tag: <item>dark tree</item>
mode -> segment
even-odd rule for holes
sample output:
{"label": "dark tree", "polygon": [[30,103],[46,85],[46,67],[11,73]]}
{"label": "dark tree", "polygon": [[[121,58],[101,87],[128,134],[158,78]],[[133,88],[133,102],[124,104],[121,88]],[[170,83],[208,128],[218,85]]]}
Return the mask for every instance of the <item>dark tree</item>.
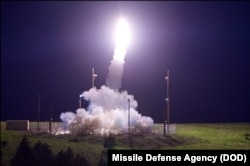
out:
{"label": "dark tree", "polygon": [[74,155],[71,149],[68,147],[68,149],[65,153],[62,149],[57,155],[56,160],[56,165],[65,166],[72,166],[74,162]]}
{"label": "dark tree", "polygon": [[98,164],[98,166],[107,166],[108,165],[107,162],[107,151],[105,150],[106,151],[102,151]]}
{"label": "dark tree", "polygon": [[43,165],[49,166],[53,165],[54,159],[53,153],[52,152],[48,145],[49,144],[41,143],[40,141],[38,142],[34,145],[34,146],[32,150],[32,158],[33,162],[32,163],[37,166],[45,166]]}
{"label": "dark tree", "polygon": [[113,148],[114,147],[116,143],[115,142],[115,137],[111,134],[109,134],[108,137],[105,137],[104,140],[103,146],[107,149]]}
{"label": "dark tree", "polygon": [[65,153],[62,149],[57,155],[56,160],[56,161],[55,165],[66,166],[89,166],[89,164],[87,160],[82,156],[81,157],[78,153],[74,158],[74,154],[70,148],[69,147]]}
{"label": "dark tree", "polygon": [[32,153],[31,149],[30,144],[26,136],[23,136],[23,137],[17,149],[14,157],[11,161],[11,165],[14,166],[18,166],[22,165],[25,166],[29,166],[33,165],[32,162]]}
{"label": "dark tree", "polygon": [[78,154],[77,154],[74,161],[74,166],[89,166],[89,164],[87,160],[83,157]]}
{"label": "dark tree", "polygon": [[1,162],[1,166],[5,166],[4,165],[2,158],[2,150],[7,146],[8,142],[6,141],[1,141],[1,147],[0,156]]}
{"label": "dark tree", "polygon": [[1,141],[1,148],[5,148],[7,146],[8,142],[6,141]]}

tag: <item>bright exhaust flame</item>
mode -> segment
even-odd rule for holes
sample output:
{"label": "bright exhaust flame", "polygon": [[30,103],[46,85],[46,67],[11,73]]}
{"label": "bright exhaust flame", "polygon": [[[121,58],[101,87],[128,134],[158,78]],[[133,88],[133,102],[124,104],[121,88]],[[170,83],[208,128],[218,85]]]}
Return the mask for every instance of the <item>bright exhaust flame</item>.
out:
{"label": "bright exhaust flame", "polygon": [[125,18],[120,18],[117,23],[116,26],[115,40],[116,44],[114,52],[113,58],[109,67],[109,71],[106,82],[106,85],[112,89],[118,90],[121,88],[122,82],[121,84],[122,79],[124,66],[125,62],[125,58],[127,50],[128,45],[130,40],[130,32],[128,24]]}
{"label": "bright exhaust flame", "polygon": [[126,54],[127,48],[129,44],[131,36],[129,27],[127,22],[125,18],[120,18],[116,26],[115,38],[116,46],[114,55],[114,59],[123,62]]}

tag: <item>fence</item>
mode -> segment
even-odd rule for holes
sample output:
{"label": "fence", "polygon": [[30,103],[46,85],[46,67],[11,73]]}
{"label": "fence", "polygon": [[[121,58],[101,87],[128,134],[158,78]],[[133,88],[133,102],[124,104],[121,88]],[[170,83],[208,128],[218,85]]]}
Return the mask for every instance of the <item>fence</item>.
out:
{"label": "fence", "polygon": [[[42,132],[49,132],[49,121],[45,122],[44,120],[43,122],[39,122],[39,131]],[[62,127],[62,122],[51,122],[51,130],[53,131],[57,130],[57,129]],[[38,128],[37,125],[38,127],[38,123],[33,121],[34,122],[30,122],[30,131],[36,132]]]}
{"label": "fence", "polygon": [[[164,125],[162,124],[154,124],[153,130],[153,134],[159,135],[163,135],[164,133]],[[176,132],[176,124],[169,124],[171,125],[167,125],[165,126],[166,130],[165,129],[166,133],[167,134],[175,134]]]}
{"label": "fence", "polygon": [[28,131],[29,129],[29,120],[7,120],[6,123],[6,130],[24,130]]}

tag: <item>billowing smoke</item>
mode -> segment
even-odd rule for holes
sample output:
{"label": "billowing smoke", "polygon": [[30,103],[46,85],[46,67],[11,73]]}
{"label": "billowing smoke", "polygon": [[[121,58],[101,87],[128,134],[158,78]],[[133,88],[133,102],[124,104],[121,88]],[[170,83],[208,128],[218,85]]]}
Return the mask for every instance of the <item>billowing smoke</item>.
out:
{"label": "billowing smoke", "polygon": [[117,60],[113,59],[111,62],[110,66],[109,67],[109,73],[107,77],[106,84],[109,87],[113,89],[116,89],[117,90],[121,88],[123,72],[124,66],[124,62],[122,61]]}
{"label": "billowing smoke", "polygon": [[116,134],[128,132],[128,111],[130,111],[130,131],[135,134],[142,133],[151,133],[152,128],[153,124],[153,120],[149,117],[142,116],[136,109],[138,105],[137,101],[134,98],[134,96],[130,95],[125,91],[120,92],[103,85],[100,89],[92,88],[88,91],[83,92],[83,98],[90,103],[87,110],[80,108],[76,110],[76,114],[70,112],[62,113],[60,117],[63,122],[65,128],[72,133],[83,134],[99,134],[112,133]]}
{"label": "billowing smoke", "polygon": [[112,133],[117,134],[122,133],[126,133],[129,131],[133,133],[151,133],[153,122],[152,118],[143,116],[136,110],[138,105],[137,101],[135,100],[133,95],[129,95],[126,91],[119,91],[120,87],[121,89],[123,72],[125,62],[124,59],[125,58],[128,41],[128,27],[124,18],[118,21],[117,32],[117,42],[113,58],[109,67],[109,71],[106,82],[107,86],[103,85],[99,90],[95,86],[89,90],[82,93],[84,99],[90,103],[87,109],[80,108],[76,110],[76,114],[72,112],[68,112],[60,114],[60,118],[63,122],[64,128],[68,130],[72,133],[81,134],[101,134]]}
{"label": "billowing smoke", "polygon": [[67,129],[67,128],[69,125],[70,124],[75,120],[75,114],[72,112],[67,112],[65,113],[61,113],[60,118],[63,122],[63,128],[66,129]]}

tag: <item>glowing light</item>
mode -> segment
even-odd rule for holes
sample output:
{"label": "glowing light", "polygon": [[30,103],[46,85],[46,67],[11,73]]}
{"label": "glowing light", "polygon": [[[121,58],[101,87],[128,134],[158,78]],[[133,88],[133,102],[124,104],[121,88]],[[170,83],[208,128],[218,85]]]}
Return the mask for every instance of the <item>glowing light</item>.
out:
{"label": "glowing light", "polygon": [[120,18],[118,21],[116,28],[115,38],[116,46],[114,56],[115,59],[120,61],[124,61],[125,56],[126,54],[127,48],[129,44],[130,40],[130,32],[128,24],[125,18]]}
{"label": "glowing light", "polygon": [[129,27],[127,22],[125,18],[120,18],[117,24],[116,31],[116,47],[121,47],[126,49],[129,43],[130,37]]}

